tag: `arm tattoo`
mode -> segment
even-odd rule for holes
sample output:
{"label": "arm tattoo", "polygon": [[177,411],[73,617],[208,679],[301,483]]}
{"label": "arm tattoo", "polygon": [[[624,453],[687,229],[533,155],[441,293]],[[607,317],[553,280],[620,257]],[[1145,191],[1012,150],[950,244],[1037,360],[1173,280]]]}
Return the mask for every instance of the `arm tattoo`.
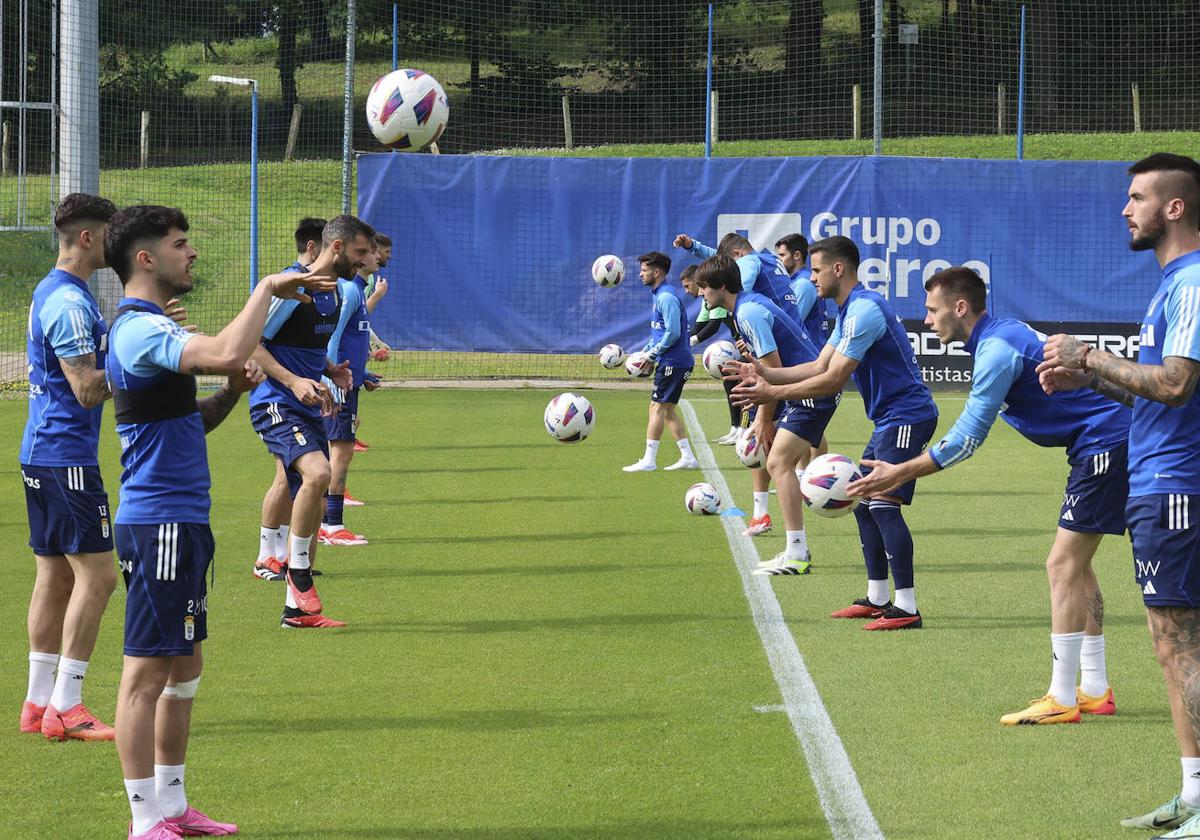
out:
{"label": "arm tattoo", "polygon": [[1200,738],[1200,610],[1186,608],[1164,607],[1152,607],[1147,610],[1152,637],[1161,659],[1168,665],[1168,679],[1174,679],[1194,733]]}
{"label": "arm tattoo", "polygon": [[1094,596],[1088,599],[1086,606],[1089,615],[1095,622],[1098,628],[1103,629],[1104,613],[1104,600],[1101,592],[1097,590]]}
{"label": "arm tattoo", "polygon": [[1133,407],[1135,397],[1132,393],[1097,376],[1093,375],[1089,386],[1092,390],[1101,395],[1131,408]]}
{"label": "arm tattoo", "polygon": [[95,369],[95,353],[84,354],[84,355],[59,358],[60,364],[75,368]]}
{"label": "arm tattoo", "polygon": [[240,394],[232,392],[224,385],[217,393],[197,402],[206,434],[218,426],[228,415],[239,401]]}
{"label": "arm tattoo", "polygon": [[1162,365],[1142,365],[1105,353],[1092,353],[1088,359],[1088,369],[1106,381],[1135,395],[1178,408],[1191,398],[1200,375],[1200,363],[1183,357],[1171,356],[1164,359]]}

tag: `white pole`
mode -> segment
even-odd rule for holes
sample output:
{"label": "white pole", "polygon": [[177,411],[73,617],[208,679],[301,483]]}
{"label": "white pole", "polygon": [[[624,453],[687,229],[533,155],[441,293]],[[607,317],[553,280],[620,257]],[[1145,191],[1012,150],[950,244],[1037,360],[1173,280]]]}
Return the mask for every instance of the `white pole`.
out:
{"label": "white pole", "polygon": [[59,133],[61,166],[58,191],[60,198],[74,192],[98,194],[100,189],[99,162],[99,48],[98,43],[99,21],[99,0],[63,0],[60,15],[61,20],[60,33],[62,42],[69,47],[61,51]]}
{"label": "white pole", "polygon": [[150,149],[150,140],[149,136],[151,115],[150,111],[144,110],[141,113],[140,148],[140,168],[147,169]]}
{"label": "white pole", "polygon": [[356,34],[356,0],[347,0],[346,41],[344,79],[343,128],[342,213],[351,213],[352,176],[353,168],[352,140],[354,123],[353,114],[355,46]]}
{"label": "white pole", "polygon": [[718,141],[718,127],[719,123],[718,110],[719,95],[717,90],[714,89],[711,93],[711,139],[714,146]]}

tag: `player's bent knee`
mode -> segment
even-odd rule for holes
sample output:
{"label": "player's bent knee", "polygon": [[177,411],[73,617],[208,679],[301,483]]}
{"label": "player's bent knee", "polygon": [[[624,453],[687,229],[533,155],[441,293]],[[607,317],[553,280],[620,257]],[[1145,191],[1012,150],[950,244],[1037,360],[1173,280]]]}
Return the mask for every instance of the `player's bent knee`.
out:
{"label": "player's bent knee", "polygon": [[169,699],[194,699],[197,692],[201,677],[198,676],[193,679],[185,681],[177,682],[173,685],[168,685],[162,690],[161,697]]}

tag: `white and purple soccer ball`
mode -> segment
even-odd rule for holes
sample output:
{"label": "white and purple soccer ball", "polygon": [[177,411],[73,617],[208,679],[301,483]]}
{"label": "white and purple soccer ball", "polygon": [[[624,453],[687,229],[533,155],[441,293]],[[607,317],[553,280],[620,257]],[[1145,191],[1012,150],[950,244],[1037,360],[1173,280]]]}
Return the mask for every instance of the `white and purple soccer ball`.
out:
{"label": "white and purple soccer ball", "polygon": [[701,482],[692,485],[685,494],[684,504],[686,509],[694,515],[714,515],[719,513],[721,505],[720,497],[715,487],[711,483]]}
{"label": "white and purple soccer ball", "polygon": [[625,267],[623,262],[619,257],[610,254],[598,257],[592,264],[591,274],[595,283],[601,287],[612,288],[621,284],[625,277]]}
{"label": "white and purple soccer ball", "polygon": [[748,427],[741,432],[735,445],[735,452],[743,465],[749,468],[756,468],[764,466],[762,458],[762,453],[755,436]]}
{"label": "white and purple soccer ball", "polygon": [[549,402],[544,413],[544,422],[547,432],[559,442],[568,443],[580,442],[588,437],[593,430],[595,418],[594,408],[586,398],[580,395],[568,392],[558,395]]}
{"label": "white and purple soccer ball", "polygon": [[846,491],[848,485],[862,477],[859,467],[851,458],[839,454],[830,453],[814,458],[806,468],[800,482],[804,503],[818,515],[830,518],[840,517],[852,512],[861,500],[857,497],[850,497]]}
{"label": "white and purple soccer ball", "polygon": [[631,377],[640,378],[647,378],[653,374],[655,367],[655,363],[648,353],[643,351],[639,351],[629,355],[625,362],[625,367],[626,371]]}
{"label": "white and purple soccer ball", "polygon": [[614,343],[610,343],[601,348],[598,354],[598,358],[602,366],[607,369],[614,369],[622,365],[626,359],[626,355],[623,349],[618,345]]}
{"label": "white and purple soccer ball", "polygon": [[702,357],[702,362],[705,368],[712,377],[719,380],[723,379],[724,375],[721,368],[730,361],[740,358],[740,355],[732,341],[722,340],[713,343],[706,348]]}
{"label": "white and purple soccer ball", "polygon": [[426,149],[440,137],[448,122],[449,111],[448,100],[442,87],[432,75],[416,69],[399,69],[383,76],[376,81],[367,98],[366,113],[370,129],[379,142],[397,151],[420,151]]}

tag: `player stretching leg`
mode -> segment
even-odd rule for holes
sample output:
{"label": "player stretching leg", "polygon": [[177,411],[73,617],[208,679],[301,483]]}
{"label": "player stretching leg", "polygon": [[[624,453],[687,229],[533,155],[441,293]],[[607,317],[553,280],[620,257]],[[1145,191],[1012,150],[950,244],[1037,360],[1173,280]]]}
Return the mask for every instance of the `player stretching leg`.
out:
{"label": "player stretching leg", "polygon": [[1196,394],[1200,363],[1200,164],[1188,157],[1160,152],[1137,162],[1128,170],[1132,178],[1123,215],[1130,231],[1132,250],[1153,250],[1161,268],[1161,280],[1142,321],[1137,363],[1095,349],[1067,335],[1055,335],[1046,342],[1042,366],[1043,385],[1050,392],[1085,386],[1133,406],[1129,440],[1129,497],[1126,513],[1133,546],[1135,578],[1142,592],[1152,639],[1165,678],[1174,730],[1181,754],[1182,788],[1178,795],[1146,815],[1121,821],[1126,828],[1171,829],[1163,838],[1200,838],[1200,635],[1200,452],[1195,443],[1200,432],[1200,395]]}
{"label": "player stretching leg", "polygon": [[[281,581],[285,579],[290,531],[291,509],[292,504],[286,470],[279,459],[273,457],[275,475],[272,484],[263,498],[260,534],[260,551],[253,570],[256,577],[271,581]],[[294,237],[297,254],[296,261],[284,271],[307,272],[322,250],[322,236],[326,219],[307,217],[298,222]]]}
{"label": "player stretching leg", "polygon": [[[240,314],[215,337],[195,335],[174,324],[162,312],[169,299],[192,289],[191,267],[197,255],[187,240],[188,221],[178,209],[136,205],[114,214],[106,236],[106,253],[126,292],[111,330],[106,372],[113,391],[123,470],[115,537],[128,589],[125,623],[125,654],[116,712],[116,744],[132,814],[130,840],[169,840],[180,835],[235,835],[238,826],[216,822],[187,803],[184,782],[190,719],[202,669],[201,644],[207,636],[207,596],[205,579],[214,555],[205,435],[222,421],[261,372],[249,359],[261,335],[273,294],[294,295],[301,281],[311,289],[332,288],[333,281],[292,274],[275,275],[261,281]],[[227,374],[227,382],[217,394],[197,402],[195,374]]]}
{"label": "player stretching leg", "polygon": [[[838,399],[835,395],[796,402],[785,402],[781,407],[778,431],[775,426],[776,406],[769,401],[761,407],[751,428],[767,458],[767,469],[777,486],[786,529],[785,550],[769,560],[763,561],[754,574],[781,575],[808,574],[812,567],[803,520],[803,500],[796,471],[797,465],[806,464],[837,407]],[[815,362],[820,352],[804,329],[764,296],[742,290],[739,270],[732,259],[719,255],[702,262],[696,274],[697,281],[710,307],[720,307],[733,312],[738,331],[760,367],[775,368]]]}
{"label": "player stretching leg", "polygon": [[[329,441],[331,478],[328,492],[325,498],[325,514],[319,532],[321,542],[330,545],[365,545],[368,541],[343,526],[343,510],[347,474],[354,455],[355,430],[360,388],[364,385],[370,338],[369,314],[367,310],[365,292],[368,277],[378,270],[378,252],[373,246],[364,264],[351,280],[340,280],[341,307],[338,322],[327,348],[328,362],[335,365],[347,362],[352,378],[352,387],[344,392],[333,383],[329,385],[341,407],[335,415],[324,418],[325,432]],[[386,294],[386,281],[380,285]]]}
{"label": "player stretching leg", "polygon": [[[1115,713],[1113,694],[1106,677],[1103,629],[1103,598],[1091,563],[1104,534],[1122,535],[1126,528],[1124,508],[1128,495],[1127,450],[1131,412],[1126,407],[1085,389],[1051,397],[1042,390],[1035,367],[1042,361],[1042,340],[1031,327],[1017,320],[996,318],[985,312],[987,290],[979,275],[961,266],[936,273],[927,281],[926,322],[946,345],[958,340],[974,358],[971,393],[958,421],[934,448],[897,466],[878,460],[865,463],[871,473],[849,487],[852,495],[874,495],[965,461],[981,446],[998,415],[1027,439],[1043,447],[1065,447],[1070,468],[1056,535],[1046,563],[1051,593],[1052,676],[1047,693],[1024,710],[1001,717],[1005,725],[1079,722],[1080,712],[1107,715]],[[1082,664],[1082,684],[1076,682]]]}
{"label": "player stretching leg", "polygon": [[[731,319],[727,310],[720,308],[710,309],[694,279],[697,265],[689,265],[680,272],[680,282],[688,296],[701,297],[701,308],[692,329],[689,344],[693,349],[714,336],[722,324]],[[730,396],[734,383],[723,380],[730,417],[730,427],[727,433],[714,439],[714,443],[721,445],[735,445],[740,433],[742,411],[733,401]],[[730,328],[731,336],[734,328]]]}
{"label": "player stretching leg", "polygon": [[675,439],[680,452],[680,459],[665,470],[696,469],[700,466],[691,449],[684,425],[676,413],[676,405],[695,364],[687,337],[689,327],[683,290],[666,280],[672,262],[666,255],[653,251],[639,257],[641,282],[653,291],[651,338],[643,349],[656,364],[654,384],[649,411],[645,452],[637,462],[622,469],[626,472],[652,471],[656,469],[656,455],[664,427],[668,427]]}
{"label": "player stretching leg", "polygon": [[103,241],[106,226],[116,209],[108,199],[77,193],[66,196],[56,209],[54,221],[59,243],[57,266],[35,288],[28,321],[29,412],[19,455],[37,574],[28,612],[29,654],[29,684],[20,719],[20,730],[56,740],[113,740],[113,729],[96,718],[82,702],[82,684],[97,637],[101,618],[116,583],[108,503],[96,457],[103,402],[110,396],[103,372],[106,324],[85,280],[105,264]]}
{"label": "player stretching leg", "polygon": [[[835,236],[814,243],[810,250],[813,277],[820,297],[837,301],[839,312],[835,329],[816,362],[791,368],[756,370],[746,363],[734,363],[743,381],[733,393],[759,404],[780,399],[803,400],[838,394],[853,375],[875,429],[863,453],[862,459],[903,462],[921,452],[937,427],[937,408],[924,382],[902,323],[887,299],[863,287],[858,281],[859,251],[847,237]],[[913,571],[913,540],[900,508],[912,502],[915,480],[886,493],[875,494],[855,509],[867,573],[867,595],[831,615],[840,618],[874,618],[863,629],[890,630],[922,627],[922,618],[917,608]],[[888,597],[888,571],[889,563],[895,588],[895,604]]]}

